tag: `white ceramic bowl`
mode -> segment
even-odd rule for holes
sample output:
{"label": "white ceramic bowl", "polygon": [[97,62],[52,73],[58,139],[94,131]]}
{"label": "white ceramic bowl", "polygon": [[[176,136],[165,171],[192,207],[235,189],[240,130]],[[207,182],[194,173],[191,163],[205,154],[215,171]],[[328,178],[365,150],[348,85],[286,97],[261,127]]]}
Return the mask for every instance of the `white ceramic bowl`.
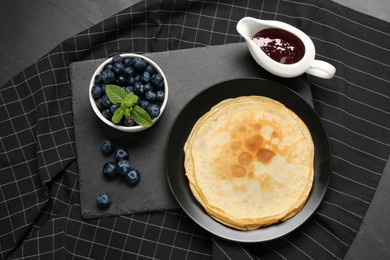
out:
{"label": "white ceramic bowl", "polygon": [[[95,100],[91,93],[92,88],[95,84],[95,77],[100,74],[103,70],[104,66],[112,61],[112,57],[102,63],[96,70],[92,76],[91,79],[88,93],[91,106],[96,114],[100,119],[103,122],[107,125],[118,130],[126,132],[138,132],[149,128],[151,127],[138,126],[140,125],[132,126],[126,126],[114,124],[112,121],[104,117],[96,105]],[[130,53],[120,54],[123,59],[127,58],[131,58],[140,57],[144,59],[149,64],[153,66],[157,73],[158,73],[163,77],[164,81],[164,90],[165,94],[163,102],[160,108],[160,112],[158,116],[152,119],[154,125],[159,119],[162,115],[165,110],[167,104],[168,98],[168,84],[165,76],[161,68],[153,61],[149,58],[142,55]]]}

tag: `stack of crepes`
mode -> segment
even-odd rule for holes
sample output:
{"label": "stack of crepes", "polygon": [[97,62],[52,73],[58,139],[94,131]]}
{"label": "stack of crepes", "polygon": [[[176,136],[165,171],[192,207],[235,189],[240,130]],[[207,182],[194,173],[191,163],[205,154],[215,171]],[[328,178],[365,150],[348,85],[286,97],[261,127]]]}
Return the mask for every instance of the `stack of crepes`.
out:
{"label": "stack of crepes", "polygon": [[244,96],[221,101],[199,119],[193,128],[184,147],[185,157],[185,168],[191,190],[195,198],[204,208],[207,213],[216,220],[230,227],[241,230],[252,230],[291,218],[303,207],[309,196],[312,187],[314,171],[314,145],[309,130],[302,120],[292,111],[279,102],[263,96]]}

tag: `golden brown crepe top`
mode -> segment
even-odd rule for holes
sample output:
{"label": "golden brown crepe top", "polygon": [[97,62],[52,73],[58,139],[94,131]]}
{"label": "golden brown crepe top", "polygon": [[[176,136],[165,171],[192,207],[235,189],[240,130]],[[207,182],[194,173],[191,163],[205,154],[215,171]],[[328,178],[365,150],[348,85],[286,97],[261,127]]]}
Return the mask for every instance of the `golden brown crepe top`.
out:
{"label": "golden brown crepe top", "polygon": [[298,116],[279,102],[265,97],[255,96],[249,96],[224,100],[215,106],[201,118],[196,123],[185,145],[185,168],[191,190],[198,201],[212,217],[224,224],[242,230],[248,230],[285,220],[296,214],[302,208],[308,197],[311,189],[313,178],[314,147],[309,131],[306,126]]}

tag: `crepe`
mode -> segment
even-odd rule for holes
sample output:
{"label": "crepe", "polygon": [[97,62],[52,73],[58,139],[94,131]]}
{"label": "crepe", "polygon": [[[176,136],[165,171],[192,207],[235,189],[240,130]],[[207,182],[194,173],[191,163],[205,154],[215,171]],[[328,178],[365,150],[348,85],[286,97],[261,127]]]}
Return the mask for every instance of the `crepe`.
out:
{"label": "crepe", "polygon": [[185,158],[184,165],[190,188],[195,198],[204,208],[209,215],[221,223],[239,230],[251,230],[285,220],[295,215],[303,207],[309,196],[312,187],[314,170],[314,145],[308,128],[296,114],[279,102],[263,96],[245,96],[225,100],[216,105],[196,122],[184,146]]}

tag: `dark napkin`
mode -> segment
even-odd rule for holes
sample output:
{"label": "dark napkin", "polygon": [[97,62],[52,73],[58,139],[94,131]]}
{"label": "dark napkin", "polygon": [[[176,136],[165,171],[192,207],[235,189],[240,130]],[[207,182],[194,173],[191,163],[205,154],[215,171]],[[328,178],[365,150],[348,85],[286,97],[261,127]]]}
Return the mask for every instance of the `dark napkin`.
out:
{"label": "dark napkin", "polygon": [[[136,133],[125,133],[105,126],[94,113],[89,103],[88,96],[88,88],[91,76],[104,59],[72,63],[70,68],[73,97],[73,105],[78,163],[80,178],[81,211],[84,218],[90,218],[157,210],[178,208],[178,206],[169,189],[166,177],[164,159],[165,147],[170,127],[182,107],[195,95],[200,91],[217,82],[240,77],[257,77],[278,81],[300,94],[308,103],[312,105],[310,87],[304,76],[292,79],[281,79],[273,76],[266,72],[256,64],[250,55],[245,43],[225,45],[145,54],[156,62],[163,70],[167,79],[169,87],[169,98],[166,110],[156,125],[142,132]],[[128,148],[131,164],[141,172],[141,181],[137,187],[130,187],[120,178],[109,180],[105,179],[102,173],[102,165],[108,161],[113,161],[113,157],[104,157],[100,151],[100,142],[107,137],[113,139],[118,146],[122,146]],[[106,210],[99,210],[96,205],[97,194],[102,191],[108,191],[112,196],[113,204]]]}

